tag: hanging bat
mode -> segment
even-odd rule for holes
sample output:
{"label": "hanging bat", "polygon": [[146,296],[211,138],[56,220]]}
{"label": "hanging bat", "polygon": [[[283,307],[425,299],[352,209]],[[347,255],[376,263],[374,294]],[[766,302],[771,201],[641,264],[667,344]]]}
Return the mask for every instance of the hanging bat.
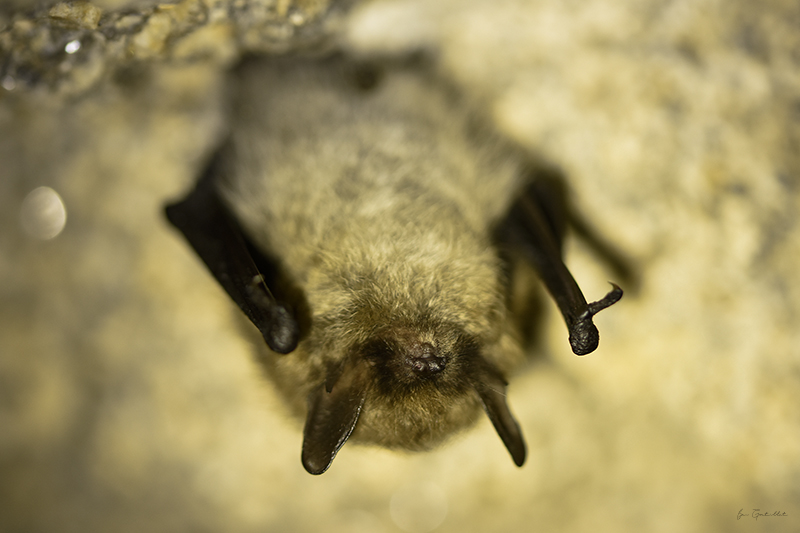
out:
{"label": "hanging bat", "polygon": [[461,97],[419,62],[371,65],[338,55],[321,59],[286,57],[246,62],[239,69],[230,137],[212,160],[194,190],[185,199],[166,208],[167,219],[179,229],[221,285],[262,334],[272,353],[266,360],[267,372],[288,404],[305,417],[302,463],[310,474],[323,474],[347,439],[398,449],[426,450],[475,422],[481,410],[485,411],[518,467],[527,454],[521,431],[506,402],[507,376],[524,361],[525,321],[514,314],[515,285],[511,265],[522,261],[534,267],[563,314],[574,354],[589,354],[599,343],[592,316],[619,300],[623,293],[617,285],[599,301],[588,303],[562,260],[562,240],[569,219],[563,194],[547,180],[537,180],[527,158],[480,121]]}

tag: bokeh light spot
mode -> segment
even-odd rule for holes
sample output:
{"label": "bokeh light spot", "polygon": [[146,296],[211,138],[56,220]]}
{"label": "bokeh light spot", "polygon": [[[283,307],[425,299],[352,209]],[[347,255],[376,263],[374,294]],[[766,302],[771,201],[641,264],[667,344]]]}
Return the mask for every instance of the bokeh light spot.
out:
{"label": "bokeh light spot", "polygon": [[62,232],[66,223],[66,208],[59,194],[50,187],[38,187],[30,192],[23,200],[20,215],[20,222],[23,229],[29,236],[42,240],[53,239]]}

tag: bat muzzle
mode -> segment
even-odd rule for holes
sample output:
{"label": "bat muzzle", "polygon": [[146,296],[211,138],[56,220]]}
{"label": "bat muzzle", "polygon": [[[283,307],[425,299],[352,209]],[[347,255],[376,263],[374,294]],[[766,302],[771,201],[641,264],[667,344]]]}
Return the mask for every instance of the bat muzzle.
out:
{"label": "bat muzzle", "polygon": [[438,354],[436,348],[430,343],[424,342],[413,344],[407,347],[407,353],[404,361],[413,374],[422,378],[427,378],[444,371],[446,364],[446,358]]}

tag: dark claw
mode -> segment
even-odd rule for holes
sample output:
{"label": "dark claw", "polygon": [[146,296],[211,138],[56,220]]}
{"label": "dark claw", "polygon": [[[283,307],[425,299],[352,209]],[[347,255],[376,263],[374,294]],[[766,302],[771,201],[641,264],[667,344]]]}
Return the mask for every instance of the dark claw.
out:
{"label": "dark claw", "polygon": [[612,282],[609,282],[613,288],[605,297],[600,300],[588,304],[588,310],[579,318],[582,319],[589,318],[620,300],[623,295],[623,291],[619,286]]}
{"label": "dark claw", "polygon": [[577,355],[585,355],[595,350],[599,343],[599,333],[596,327],[592,322],[592,318],[595,314],[619,301],[623,294],[622,288],[611,282],[613,289],[605,297],[598,301],[587,304],[587,308],[576,320],[569,328],[570,333],[569,338],[573,352]]}
{"label": "dark claw", "polygon": [[297,347],[299,336],[299,327],[297,322],[287,310],[282,305],[276,305],[272,310],[268,333],[264,335],[265,340],[270,348],[274,352],[282,354],[287,354],[293,351]]}

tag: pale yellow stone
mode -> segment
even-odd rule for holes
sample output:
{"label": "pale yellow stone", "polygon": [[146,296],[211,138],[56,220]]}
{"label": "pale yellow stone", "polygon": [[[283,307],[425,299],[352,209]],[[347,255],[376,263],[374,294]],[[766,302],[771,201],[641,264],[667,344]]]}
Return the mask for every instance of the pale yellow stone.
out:
{"label": "pale yellow stone", "polygon": [[87,2],[61,2],[52,7],[49,12],[49,16],[53,18],[66,20],[86,29],[96,29],[102,14],[102,9]]}
{"label": "pale yellow stone", "polygon": [[134,57],[142,59],[154,57],[162,52],[173,27],[174,21],[169,10],[160,10],[152,14],[149,18],[143,29],[132,38],[130,42],[129,49]]}
{"label": "pale yellow stone", "polygon": [[177,40],[172,47],[172,57],[176,59],[192,59],[209,58],[222,63],[231,63],[236,57],[237,48],[235,44],[233,27],[228,23],[217,23],[206,25]]}

